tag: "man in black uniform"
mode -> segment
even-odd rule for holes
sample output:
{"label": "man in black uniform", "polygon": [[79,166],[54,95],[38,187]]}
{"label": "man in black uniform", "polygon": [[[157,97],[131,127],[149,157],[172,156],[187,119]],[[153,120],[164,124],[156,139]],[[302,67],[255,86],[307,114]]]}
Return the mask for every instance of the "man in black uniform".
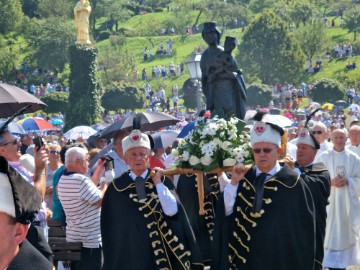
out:
{"label": "man in black uniform", "polygon": [[[280,127],[271,123],[261,122],[262,115],[254,117],[256,121],[250,133],[250,141],[255,161],[255,165],[248,169],[241,165],[236,166],[233,171],[231,181],[225,188],[223,197],[219,201],[220,206],[216,218],[214,246],[214,258],[213,269],[231,269],[254,270],[272,269],[281,270],[307,270],[316,269],[316,251],[322,247],[322,243],[317,242],[316,215],[316,206],[313,200],[313,196],[323,196],[320,191],[313,190],[301,176],[286,164],[282,167],[278,161],[281,150],[281,137],[284,133]],[[326,208],[326,199],[320,207]],[[237,171],[240,167],[241,172]]]}
{"label": "man in black uniform", "polygon": [[184,269],[202,269],[203,267],[195,241],[186,216],[181,206],[177,201],[174,195],[174,187],[169,179],[163,177],[162,169],[157,168],[154,176],[150,178],[149,161],[152,139],[138,130],[133,130],[130,135],[124,138],[122,143],[125,161],[130,166],[130,170],[125,172],[110,184],[102,202],[101,226],[104,260],[103,270],[129,269],[133,270]]}
{"label": "man in black uniform", "polygon": [[25,239],[29,229],[29,225],[34,219],[40,208],[42,199],[39,192],[30,184],[21,177],[8,163],[3,157],[0,157],[0,240],[0,269],[15,270],[51,270],[53,267],[51,263]]}
{"label": "man in black uniform", "polygon": [[313,195],[312,196],[315,208],[316,218],[316,242],[315,265],[313,269],[319,270],[323,269],[322,264],[324,253],[324,249],[323,247],[325,234],[326,220],[327,215],[325,206],[328,204],[328,198],[330,194],[330,176],[326,166],[322,163],[313,163],[318,150],[321,145],[306,127],[300,130],[297,142],[297,158],[296,167],[300,170],[301,176],[309,187],[310,191]]}

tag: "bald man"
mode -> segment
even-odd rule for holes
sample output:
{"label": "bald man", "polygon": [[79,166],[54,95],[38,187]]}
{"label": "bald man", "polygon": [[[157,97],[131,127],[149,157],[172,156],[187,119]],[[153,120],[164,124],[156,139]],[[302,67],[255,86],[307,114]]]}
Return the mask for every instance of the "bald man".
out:
{"label": "bald man", "polygon": [[359,158],[360,156],[360,126],[358,125],[354,125],[350,128],[349,135],[350,143],[346,148],[351,151],[355,153]]}

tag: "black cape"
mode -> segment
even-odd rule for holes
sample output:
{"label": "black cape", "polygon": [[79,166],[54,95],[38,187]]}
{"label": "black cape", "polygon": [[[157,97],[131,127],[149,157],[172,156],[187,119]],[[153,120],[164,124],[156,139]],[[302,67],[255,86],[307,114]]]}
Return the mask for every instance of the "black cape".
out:
{"label": "black cape", "polygon": [[176,190],[182,204],[188,217],[202,255],[203,260],[206,265],[210,263],[212,258],[211,253],[212,240],[214,228],[215,211],[216,207],[217,199],[220,193],[220,186],[217,179],[217,176],[213,174],[209,175],[204,175],[204,205],[205,215],[199,215],[199,206],[196,176],[194,175],[189,176],[185,174],[179,176]]}
{"label": "black cape", "polygon": [[309,187],[311,191],[316,213],[316,247],[315,258],[316,262],[314,270],[323,270],[322,263],[324,255],[324,250],[323,246],[325,235],[327,213],[326,210],[326,206],[328,203],[328,198],[330,194],[331,187],[330,180],[330,175],[326,167],[323,163],[315,163],[303,169],[301,176]]}
{"label": "black cape", "polygon": [[19,252],[15,257],[8,267],[7,270],[51,270],[53,269],[53,265],[35,248],[25,239],[20,246]]}
{"label": "black cape", "polygon": [[[129,172],[126,172],[111,183],[108,188],[102,201],[101,228],[103,247],[104,262],[103,269],[108,270],[129,269],[134,270],[183,269],[203,269],[202,260],[186,215],[180,203],[178,205],[178,213],[171,217],[166,216],[163,212],[157,196],[156,188],[150,178],[146,179],[147,202],[138,202],[134,180],[129,177]],[[171,191],[175,191],[172,182],[168,178],[164,178],[164,183]]]}
{"label": "black cape", "polygon": [[316,250],[322,247],[322,243],[316,242],[316,218],[315,205],[313,201],[313,196],[322,195],[315,191],[313,193],[302,177],[285,165],[280,171],[266,182],[264,188],[264,200],[262,208],[263,212],[260,217],[255,217],[251,211],[255,193],[253,184],[255,177],[255,168],[253,167],[247,172],[243,181],[239,184],[233,212],[230,216],[225,216],[223,197],[219,199],[214,239],[214,254],[213,269],[226,269],[259,270],[269,269],[284,270],[307,270],[316,269]]}

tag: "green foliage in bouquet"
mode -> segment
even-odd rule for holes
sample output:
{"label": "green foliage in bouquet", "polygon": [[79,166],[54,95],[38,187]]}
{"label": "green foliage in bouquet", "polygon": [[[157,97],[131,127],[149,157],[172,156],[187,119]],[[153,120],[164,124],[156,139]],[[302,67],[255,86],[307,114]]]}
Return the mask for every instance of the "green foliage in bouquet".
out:
{"label": "green foliage in bouquet", "polygon": [[190,168],[207,172],[219,167],[222,168],[231,167],[239,163],[248,164],[253,162],[253,158],[249,142],[250,142],[250,137],[248,133],[243,132],[245,123],[237,118],[232,117],[226,120],[217,116],[210,119],[200,117],[195,124],[195,129],[191,130],[187,136],[182,140],[180,140],[178,148],[173,150],[173,154],[179,158],[177,166],[179,168]]}

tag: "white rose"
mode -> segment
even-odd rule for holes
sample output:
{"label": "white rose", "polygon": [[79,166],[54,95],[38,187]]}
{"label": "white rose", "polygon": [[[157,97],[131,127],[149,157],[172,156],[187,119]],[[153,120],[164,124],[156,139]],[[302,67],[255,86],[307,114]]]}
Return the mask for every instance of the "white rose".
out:
{"label": "white rose", "polygon": [[212,158],[208,156],[205,156],[200,159],[200,160],[203,165],[206,166],[210,165],[213,161],[213,160]]}
{"label": "white rose", "polygon": [[179,153],[177,149],[172,149],[172,153],[173,157],[178,157],[179,155]]}
{"label": "white rose", "polygon": [[223,165],[226,167],[230,167],[235,166],[236,162],[236,160],[231,158],[228,158],[223,161]]}
{"label": "white rose", "polygon": [[228,150],[229,148],[230,142],[229,141],[225,141],[221,144],[221,148],[224,150]]}
{"label": "white rose", "polygon": [[200,161],[199,158],[193,155],[192,155],[189,160],[190,165],[195,166],[193,165],[197,165]]}
{"label": "white rose", "polygon": [[184,161],[188,161],[189,159],[190,154],[186,151],[184,151],[182,156]]}

